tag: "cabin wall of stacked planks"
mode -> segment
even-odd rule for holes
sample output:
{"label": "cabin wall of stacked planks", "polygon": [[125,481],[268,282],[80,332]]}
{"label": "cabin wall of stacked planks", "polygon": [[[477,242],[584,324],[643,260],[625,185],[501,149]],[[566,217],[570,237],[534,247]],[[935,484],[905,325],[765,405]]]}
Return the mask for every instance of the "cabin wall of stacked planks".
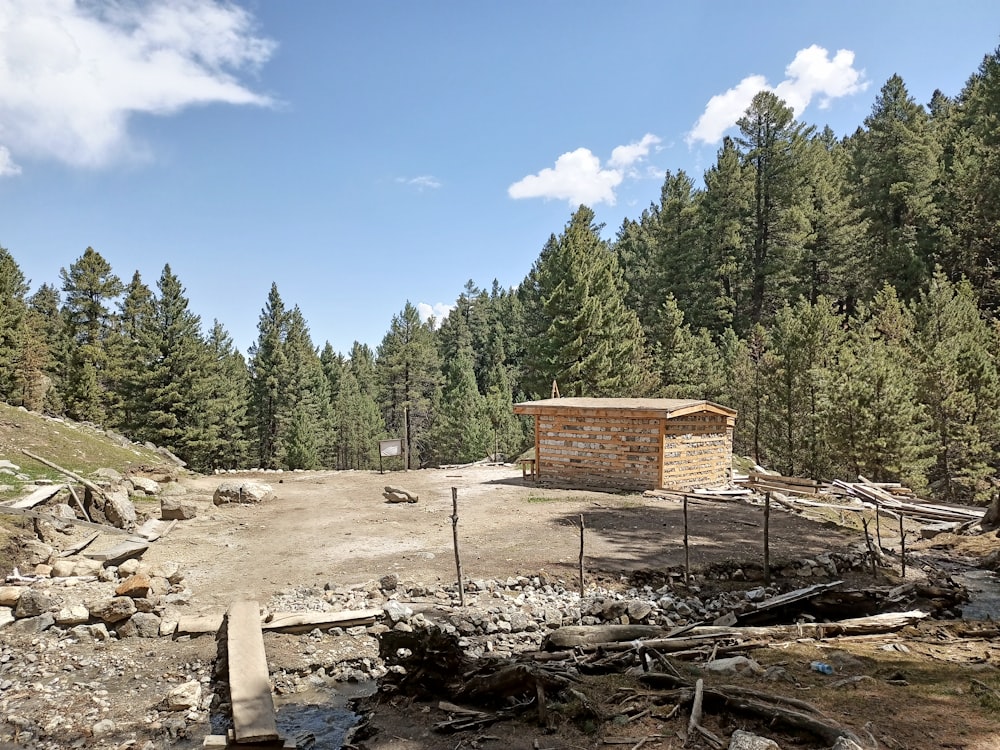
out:
{"label": "cabin wall of stacked planks", "polygon": [[661,488],[682,490],[726,484],[732,477],[732,440],[736,411],[705,400],[614,398],[553,398],[515,404],[514,413],[533,416],[535,420],[535,480],[565,486],[579,486],[636,491]]}

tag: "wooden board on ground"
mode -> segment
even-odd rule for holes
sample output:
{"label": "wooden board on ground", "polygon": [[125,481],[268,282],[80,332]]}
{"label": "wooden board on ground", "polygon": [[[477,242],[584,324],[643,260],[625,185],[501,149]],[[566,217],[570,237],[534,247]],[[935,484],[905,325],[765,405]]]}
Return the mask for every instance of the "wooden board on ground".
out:
{"label": "wooden board on ground", "polygon": [[91,552],[84,552],[84,557],[108,564],[116,564],[130,558],[142,555],[149,547],[149,542],[143,539],[130,538],[106,550]]}
{"label": "wooden board on ground", "polygon": [[181,617],[174,633],[175,636],[212,634],[217,632],[221,628],[224,618],[224,612],[197,615],[189,615]]}
{"label": "wooden board on ground", "polygon": [[165,536],[172,530],[177,523],[177,519],[168,521],[150,518],[134,530],[133,534],[146,540],[152,542]]}
{"label": "wooden board on ground", "polygon": [[265,630],[288,632],[306,632],[317,628],[366,626],[374,624],[377,617],[381,616],[382,609],[369,609],[365,610],[333,612],[303,612],[275,613],[264,622],[261,627]]}
{"label": "wooden board on ground", "polygon": [[101,532],[95,532],[85,539],[59,553],[59,557],[68,557],[83,551],[99,537]]}
{"label": "wooden board on ground", "polygon": [[253,601],[241,601],[231,604],[227,617],[227,635],[229,678],[235,741],[239,743],[266,742],[281,740],[278,730],[261,628],[258,603]]}
{"label": "wooden board on ground", "polygon": [[5,506],[11,508],[18,508],[29,509],[34,507],[49,499],[65,488],[65,485],[59,484],[39,487],[29,494]]}

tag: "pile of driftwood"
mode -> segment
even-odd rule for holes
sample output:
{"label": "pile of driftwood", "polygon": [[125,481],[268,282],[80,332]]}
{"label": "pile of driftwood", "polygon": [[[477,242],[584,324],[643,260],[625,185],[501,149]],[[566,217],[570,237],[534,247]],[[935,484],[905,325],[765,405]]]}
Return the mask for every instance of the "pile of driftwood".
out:
{"label": "pile of driftwood", "polygon": [[[720,748],[727,745],[702,724],[705,713],[732,714],[757,720],[769,727],[832,745],[840,738],[857,741],[852,731],[803,700],[724,682],[729,679],[691,663],[699,660],[708,666],[727,656],[785,644],[806,637],[833,642],[840,637],[891,633],[928,617],[923,611],[909,611],[833,622],[762,627],[691,626],[670,631],[651,626],[616,625],[564,626],[548,634],[543,650],[508,659],[470,658],[458,644],[457,637],[434,628],[409,632],[392,631],[381,636],[381,655],[391,667],[379,700],[394,695],[435,701],[443,717],[434,727],[442,733],[478,729],[515,717],[553,730],[562,721],[586,722],[620,728],[645,717],[661,721],[686,718],[674,735],[686,740],[697,735],[701,743]],[[601,677],[615,674],[613,682]]]}

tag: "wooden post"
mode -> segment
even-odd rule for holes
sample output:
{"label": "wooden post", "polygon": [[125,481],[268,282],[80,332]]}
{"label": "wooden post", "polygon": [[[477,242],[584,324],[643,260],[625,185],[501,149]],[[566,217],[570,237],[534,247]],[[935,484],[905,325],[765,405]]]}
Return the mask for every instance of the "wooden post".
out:
{"label": "wooden post", "polygon": [[452,517],[454,549],[458,583],[460,606],[465,607],[464,594],[464,584],[459,549],[459,544],[457,530],[458,520],[457,491],[457,487],[452,487],[453,513]]}
{"label": "wooden post", "polygon": [[879,551],[882,549],[882,543],[880,529],[880,506],[879,501],[876,497],[873,501],[875,506],[876,537]]}
{"label": "wooden post", "polygon": [[585,591],[584,549],[584,536],[585,526],[584,515],[580,513],[580,541],[579,564],[579,584],[581,600],[581,614],[582,612],[582,601]]}
{"label": "wooden post", "polygon": [[75,502],[77,506],[82,513],[84,517],[88,522],[92,521],[91,517],[90,517],[71,484],[66,486],[72,498]]}
{"label": "wooden post", "polygon": [[408,471],[410,468],[410,430],[408,406],[404,406],[404,469]]}
{"label": "wooden post", "polygon": [[872,573],[873,577],[877,577],[876,562],[875,552],[873,548],[868,526],[869,522],[862,514],[861,517],[865,534],[867,549],[868,547],[871,563]]}
{"label": "wooden post", "polygon": [[906,550],[905,541],[904,518],[903,514],[901,512],[898,517],[899,521],[899,528],[901,551],[901,575],[905,580],[906,572]]}
{"label": "wooden post", "polygon": [[684,556],[684,568],[685,584],[689,583],[690,574],[689,557],[688,519],[688,500],[687,495],[683,495],[683,534]]}
{"label": "wooden post", "polygon": [[769,519],[770,513],[771,491],[765,492],[764,521],[763,525],[764,543],[764,578],[765,584],[770,584],[771,580],[770,574],[769,547]]}

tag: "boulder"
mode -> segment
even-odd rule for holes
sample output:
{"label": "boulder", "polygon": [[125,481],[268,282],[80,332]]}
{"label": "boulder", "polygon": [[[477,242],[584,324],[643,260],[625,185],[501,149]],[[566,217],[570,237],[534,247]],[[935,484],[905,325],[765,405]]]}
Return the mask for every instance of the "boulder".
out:
{"label": "boulder", "polygon": [[124,476],[116,470],[111,468],[100,468],[93,472],[92,476],[99,480],[98,484],[121,484],[124,479]]}
{"label": "boulder", "polygon": [[69,627],[87,623],[90,618],[90,613],[84,605],[80,604],[76,604],[59,610],[55,615],[55,623],[63,627]]}
{"label": "boulder", "polygon": [[47,612],[38,616],[24,618],[16,620],[8,626],[8,630],[25,634],[37,634],[49,629],[55,624],[55,617],[50,613]]}
{"label": "boulder", "polygon": [[177,497],[161,497],[161,520],[189,520],[195,518],[197,514],[196,506],[192,503],[183,502]]}
{"label": "boulder", "polygon": [[110,599],[101,600],[90,605],[89,609],[93,617],[101,620],[106,623],[113,624],[129,618],[136,613],[137,609],[134,602],[130,597],[122,596],[117,596]]}
{"label": "boulder", "polygon": [[737,730],[731,735],[728,750],[780,750],[780,746],[774,741],[768,738],[761,737],[742,730]]}
{"label": "boulder", "polygon": [[103,570],[103,563],[99,561],[86,558],[75,559],[72,576],[96,576]]}
{"label": "boulder", "polygon": [[119,528],[130,530],[135,528],[137,516],[135,507],[124,488],[118,488],[105,492],[107,499],[104,509],[105,516],[110,523]]}
{"label": "boulder", "polygon": [[96,641],[102,642],[110,640],[111,636],[104,623],[97,623],[95,624],[82,624],[71,628],[70,632],[78,637],[86,637]]}
{"label": "boulder", "polygon": [[21,560],[25,567],[33,567],[39,564],[47,563],[54,550],[52,546],[36,540],[31,539],[21,544]]}
{"label": "boulder", "polygon": [[143,477],[131,477],[131,481],[136,494],[143,494],[149,496],[158,494],[160,490],[160,485],[155,481],[151,479]]}
{"label": "boulder", "polygon": [[130,597],[134,599],[140,599],[147,596],[151,587],[151,583],[150,576],[144,573],[137,573],[128,577],[117,586],[115,590],[115,595],[119,597],[124,596]]}
{"label": "boulder", "polygon": [[271,486],[267,484],[251,481],[238,482],[228,481],[220,484],[213,494],[213,501],[215,505],[230,503],[254,504],[273,499],[275,495]]}
{"label": "boulder", "polygon": [[62,558],[54,561],[53,565],[51,567],[51,577],[58,578],[69,577],[73,575],[77,561],[69,559]]}
{"label": "boulder", "polygon": [[0,606],[5,607],[16,607],[19,599],[26,588],[21,586],[0,586]]}
{"label": "boulder", "polygon": [[1,629],[14,622],[15,618],[13,614],[13,610],[9,607],[0,607],[0,629]]}
{"label": "boulder", "polygon": [[167,710],[176,711],[186,711],[196,708],[200,705],[202,690],[200,682],[196,680],[192,680],[177,687],[169,691],[164,701],[164,706]]}
{"label": "boulder", "polygon": [[652,611],[652,606],[648,603],[641,600],[633,600],[628,603],[626,613],[632,622],[639,622],[646,618]]}
{"label": "boulder", "polygon": [[117,626],[116,630],[119,636],[123,638],[129,637],[150,638],[155,638],[159,637],[160,626],[161,618],[152,613],[142,612],[138,612],[133,615],[125,622]]}
{"label": "boulder", "polygon": [[18,600],[14,613],[16,617],[21,618],[35,617],[44,613],[53,607],[54,603],[52,597],[40,591],[29,588],[23,592]]}
{"label": "boulder", "polygon": [[174,561],[162,561],[142,571],[147,573],[152,577],[159,577],[167,579],[170,584],[180,584],[184,579],[184,575],[180,570],[179,562]]}

